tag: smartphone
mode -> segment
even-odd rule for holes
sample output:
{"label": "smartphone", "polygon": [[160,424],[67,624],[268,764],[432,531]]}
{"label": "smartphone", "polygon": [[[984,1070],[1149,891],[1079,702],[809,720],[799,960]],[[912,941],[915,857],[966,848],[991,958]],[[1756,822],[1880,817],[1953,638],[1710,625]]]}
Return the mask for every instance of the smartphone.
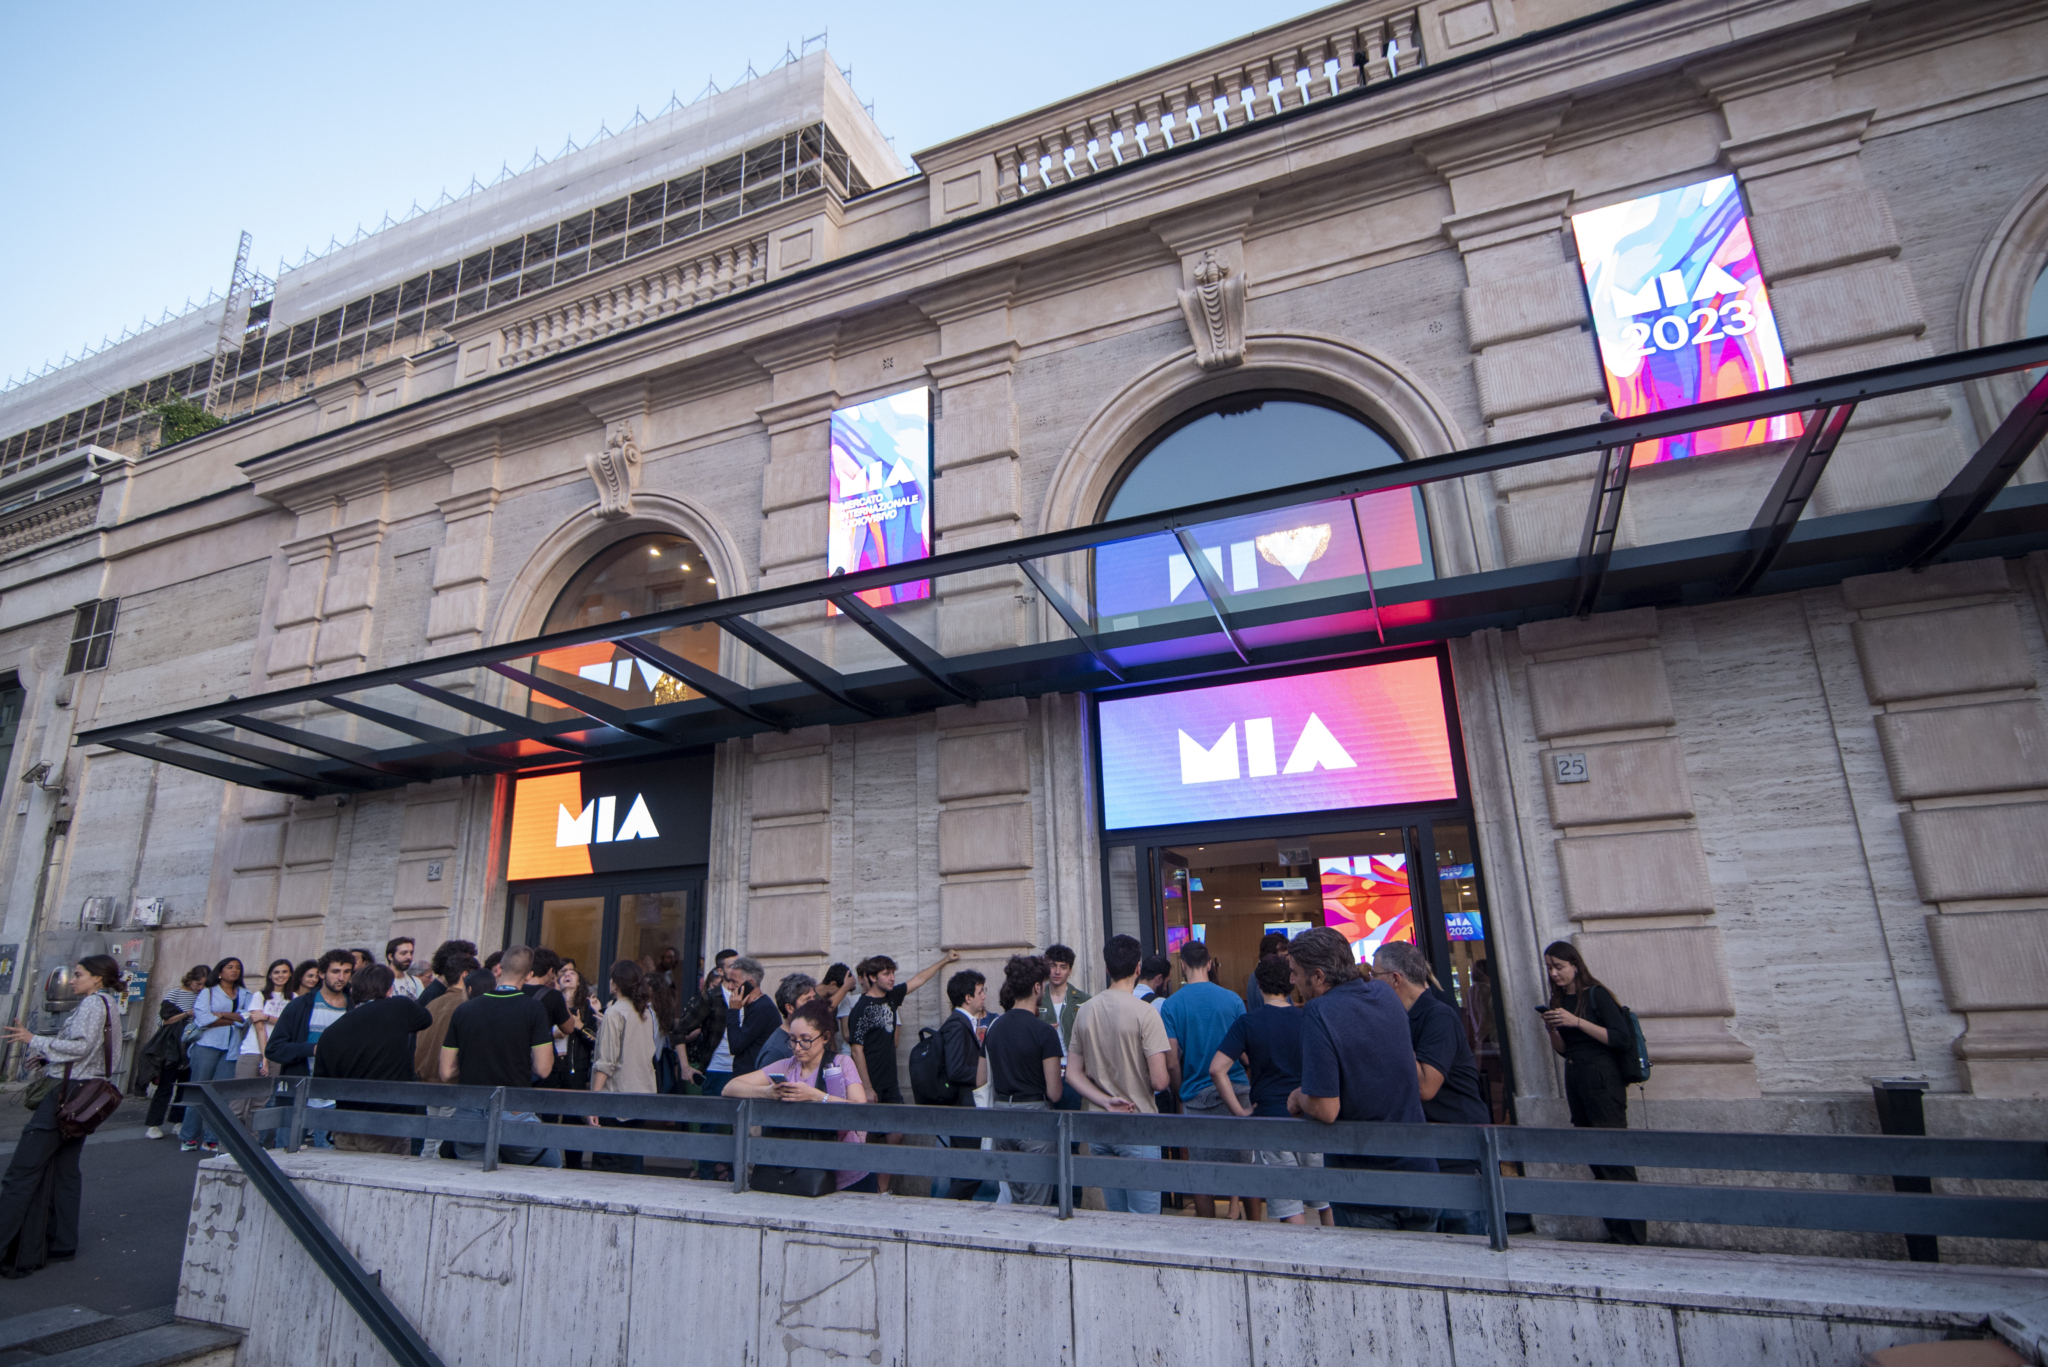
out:
{"label": "smartphone", "polygon": [[1540,1013],[1546,1012],[1553,1008],[1546,1002],[1534,1003],[1534,1008]]}

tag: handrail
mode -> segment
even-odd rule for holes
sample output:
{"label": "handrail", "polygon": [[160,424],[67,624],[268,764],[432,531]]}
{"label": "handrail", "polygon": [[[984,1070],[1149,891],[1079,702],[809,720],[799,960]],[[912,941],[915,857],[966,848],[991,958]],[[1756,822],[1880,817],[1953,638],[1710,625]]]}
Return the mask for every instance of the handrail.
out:
{"label": "handrail", "polygon": [[[416,1139],[484,1142],[484,1168],[495,1167],[500,1144],[731,1163],[734,1191],[748,1190],[748,1166],[761,1163],[964,1179],[1120,1187],[1485,1211],[1495,1249],[1507,1247],[1507,1212],[2011,1239],[2048,1239],[2048,1199],[1664,1182],[1619,1183],[1500,1175],[1501,1163],[1632,1165],[1667,1170],[1805,1173],[2048,1182],[2048,1145],[2036,1141],[1852,1135],[1793,1135],[1339,1122],[1331,1125],[1293,1118],[1229,1118],[883,1105],[834,1105],[825,1118],[816,1104],[749,1099],[369,1082],[316,1078],[296,1082],[291,1106],[267,1105],[249,1118],[254,1129],[286,1128],[295,1144],[311,1099],[417,1107],[417,1112],[322,1110],[317,1123],[331,1129]],[[1379,1168],[1269,1168],[1251,1164],[1121,1158],[1069,1152],[1075,1143],[1161,1146],[1167,1148],[1303,1151],[1454,1160],[1477,1171],[1427,1173]],[[854,1145],[831,1139],[753,1136],[755,1126],[1055,1141],[1051,1153]],[[187,1085],[213,1098],[263,1100],[274,1084],[252,1080]],[[592,1117],[725,1127],[727,1134],[590,1126]],[[424,1114],[428,1106],[485,1111],[486,1121]],[[505,1113],[549,1114],[570,1122],[506,1120]]]}

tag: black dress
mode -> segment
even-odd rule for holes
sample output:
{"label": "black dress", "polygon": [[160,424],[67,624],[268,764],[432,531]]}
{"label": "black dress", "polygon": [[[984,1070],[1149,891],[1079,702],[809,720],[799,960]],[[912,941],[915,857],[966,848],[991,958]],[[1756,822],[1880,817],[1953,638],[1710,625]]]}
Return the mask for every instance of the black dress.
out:
{"label": "black dress", "polygon": [[[1565,1084],[1572,1126],[1582,1128],[1628,1129],[1627,1086],[1620,1069],[1619,1050],[1628,1030],[1627,1017],[1606,988],[1594,985],[1583,992],[1560,996],[1557,1004],[1570,1013],[1606,1030],[1610,1043],[1603,1044],[1575,1026],[1558,1031],[1565,1049],[1566,1067]],[[1646,1221],[1609,1219],[1604,1222],[1616,1242],[1641,1245],[1647,1241]],[[1628,1165],[1591,1165],[1596,1180],[1637,1182],[1636,1168]]]}

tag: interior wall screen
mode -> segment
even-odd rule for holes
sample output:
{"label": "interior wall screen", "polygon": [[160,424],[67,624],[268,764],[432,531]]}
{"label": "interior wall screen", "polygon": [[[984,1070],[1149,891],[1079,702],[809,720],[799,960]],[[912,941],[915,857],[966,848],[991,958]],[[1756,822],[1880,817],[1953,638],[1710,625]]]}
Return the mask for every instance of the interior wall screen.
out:
{"label": "interior wall screen", "polygon": [[[830,425],[830,464],[828,498],[828,575],[902,564],[929,557],[931,542],[932,425],[929,388],[917,388],[833,412]],[[863,592],[859,598],[870,606],[881,607],[929,596],[929,581],[916,581]]]}
{"label": "interior wall screen", "polygon": [[1437,659],[1429,657],[1282,678],[1103,701],[1099,708],[1105,825],[1119,829],[1263,815],[1451,800],[1458,796]]}
{"label": "interior wall screen", "polygon": [[[1594,319],[1611,407],[1618,418],[1639,416],[1711,400],[1767,391],[1788,384],[1787,364],[1735,177],[1730,174],[1572,216],[1578,255]],[[1804,427],[1798,415],[1781,416],[1635,444],[1630,464],[1638,466],[1797,437]]]}

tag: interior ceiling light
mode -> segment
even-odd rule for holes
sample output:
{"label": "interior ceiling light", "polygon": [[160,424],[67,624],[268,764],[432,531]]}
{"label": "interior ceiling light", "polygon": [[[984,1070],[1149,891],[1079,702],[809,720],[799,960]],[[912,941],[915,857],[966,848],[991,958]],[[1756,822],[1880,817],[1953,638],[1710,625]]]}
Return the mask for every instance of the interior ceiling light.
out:
{"label": "interior ceiling light", "polygon": [[1255,538],[1255,544],[1261,558],[1270,564],[1286,569],[1295,580],[1299,580],[1309,564],[1322,557],[1330,545],[1332,528],[1326,523],[1271,533]]}
{"label": "interior ceiling light", "polygon": [[649,556],[658,558],[660,554],[660,549],[657,547],[650,546],[648,550]]}

